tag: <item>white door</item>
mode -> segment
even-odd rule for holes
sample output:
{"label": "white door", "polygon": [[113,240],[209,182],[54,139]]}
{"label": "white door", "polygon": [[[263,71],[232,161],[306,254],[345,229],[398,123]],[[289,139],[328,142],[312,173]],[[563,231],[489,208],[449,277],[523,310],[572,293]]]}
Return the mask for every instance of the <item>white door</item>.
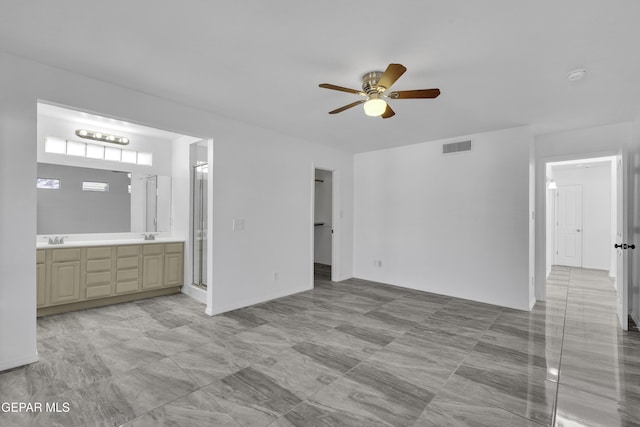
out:
{"label": "white door", "polygon": [[[616,245],[622,245],[627,244],[627,226],[626,216],[627,210],[627,206],[625,194],[625,163],[626,157],[623,151],[620,151],[617,156],[616,163],[617,184],[616,188],[617,198],[617,218]],[[627,298],[628,280],[626,268],[628,265],[628,249],[618,248],[617,251],[616,279],[617,309],[618,317],[623,330],[628,330],[628,305]]]}
{"label": "white door", "polygon": [[559,265],[577,267],[582,267],[582,185],[558,185],[557,193],[556,214],[556,251],[555,264]]}

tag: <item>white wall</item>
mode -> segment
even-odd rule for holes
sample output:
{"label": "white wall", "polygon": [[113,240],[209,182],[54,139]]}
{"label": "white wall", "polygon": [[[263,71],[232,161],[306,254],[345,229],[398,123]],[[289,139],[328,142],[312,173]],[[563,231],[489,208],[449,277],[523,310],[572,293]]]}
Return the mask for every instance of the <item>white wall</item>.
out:
{"label": "white wall", "polygon": [[[206,112],[6,54],[0,54],[0,197],[0,353],[0,370],[36,360],[36,295],[35,288],[36,190],[33,184],[36,176],[36,99],[45,101],[182,134],[214,138],[215,163],[213,167],[213,292],[208,304],[208,312],[215,313],[312,288],[312,164],[322,164],[340,172],[339,195],[340,209],[339,238],[340,258],[339,279],[346,279],[352,275],[352,155],[268,130],[216,116]],[[245,218],[245,230],[237,233],[231,230],[232,218]],[[279,271],[280,279],[273,281],[273,271]]]}
{"label": "white wall", "polygon": [[[522,127],[472,136],[472,152],[442,155],[442,143],[470,138],[463,137],[448,141],[437,141],[355,155],[354,170],[355,199],[354,204],[354,275],[360,278],[521,309],[529,309],[529,174],[531,137],[528,128]],[[380,268],[373,264],[381,260]]]}
{"label": "white wall", "polygon": [[314,209],[315,213],[314,220],[315,223],[325,223],[322,225],[314,226],[314,261],[326,265],[331,265],[332,223],[332,216],[333,212],[332,205],[332,172],[320,169],[316,169],[315,178],[324,181],[314,183],[315,194]]}
{"label": "white wall", "polygon": [[[609,271],[611,262],[611,254],[613,246],[611,239],[611,162],[595,163],[591,168],[584,168],[561,166],[552,167],[554,178],[558,186],[567,185],[581,185],[583,202],[582,225],[582,267]],[[551,222],[549,228],[553,228],[554,222]]]}
{"label": "white wall", "polygon": [[[614,155],[623,147],[628,147],[631,140],[632,124],[628,122],[552,134],[540,135],[535,137],[536,174],[536,211],[545,213],[546,203],[546,188],[544,180],[545,166],[547,162]],[[536,270],[536,299],[542,301],[546,300],[546,219],[544,215],[537,215],[536,220],[536,254],[535,258]]]}

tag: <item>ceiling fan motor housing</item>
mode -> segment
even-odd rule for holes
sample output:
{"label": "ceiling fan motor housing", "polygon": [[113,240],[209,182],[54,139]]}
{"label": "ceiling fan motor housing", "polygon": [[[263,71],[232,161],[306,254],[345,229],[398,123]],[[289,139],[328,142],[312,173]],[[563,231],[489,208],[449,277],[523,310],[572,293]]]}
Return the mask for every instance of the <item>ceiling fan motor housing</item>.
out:
{"label": "ceiling fan motor housing", "polygon": [[365,74],[362,78],[362,83],[363,81],[362,87],[363,91],[368,95],[376,94],[384,92],[388,88],[385,88],[378,86],[378,83],[383,74],[383,71],[373,71]]}

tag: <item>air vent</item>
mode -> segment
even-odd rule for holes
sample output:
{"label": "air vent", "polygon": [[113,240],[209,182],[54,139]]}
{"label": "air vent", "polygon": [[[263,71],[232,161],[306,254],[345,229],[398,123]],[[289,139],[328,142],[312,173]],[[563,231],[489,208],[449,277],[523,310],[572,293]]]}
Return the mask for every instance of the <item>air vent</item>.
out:
{"label": "air vent", "polygon": [[471,151],[471,140],[466,140],[468,141],[463,141],[451,143],[443,144],[443,154],[449,154],[466,151]]}

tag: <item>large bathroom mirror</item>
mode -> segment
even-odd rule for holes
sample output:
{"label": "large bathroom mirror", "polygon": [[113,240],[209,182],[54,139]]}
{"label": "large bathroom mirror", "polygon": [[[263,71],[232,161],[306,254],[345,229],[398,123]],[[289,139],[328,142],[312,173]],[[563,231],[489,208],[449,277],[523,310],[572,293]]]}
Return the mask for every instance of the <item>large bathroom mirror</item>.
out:
{"label": "large bathroom mirror", "polygon": [[58,234],[81,234],[138,232],[142,233],[170,231],[171,191],[171,178],[167,176],[147,175],[132,173],[44,163],[38,163],[37,172],[37,235]]}

